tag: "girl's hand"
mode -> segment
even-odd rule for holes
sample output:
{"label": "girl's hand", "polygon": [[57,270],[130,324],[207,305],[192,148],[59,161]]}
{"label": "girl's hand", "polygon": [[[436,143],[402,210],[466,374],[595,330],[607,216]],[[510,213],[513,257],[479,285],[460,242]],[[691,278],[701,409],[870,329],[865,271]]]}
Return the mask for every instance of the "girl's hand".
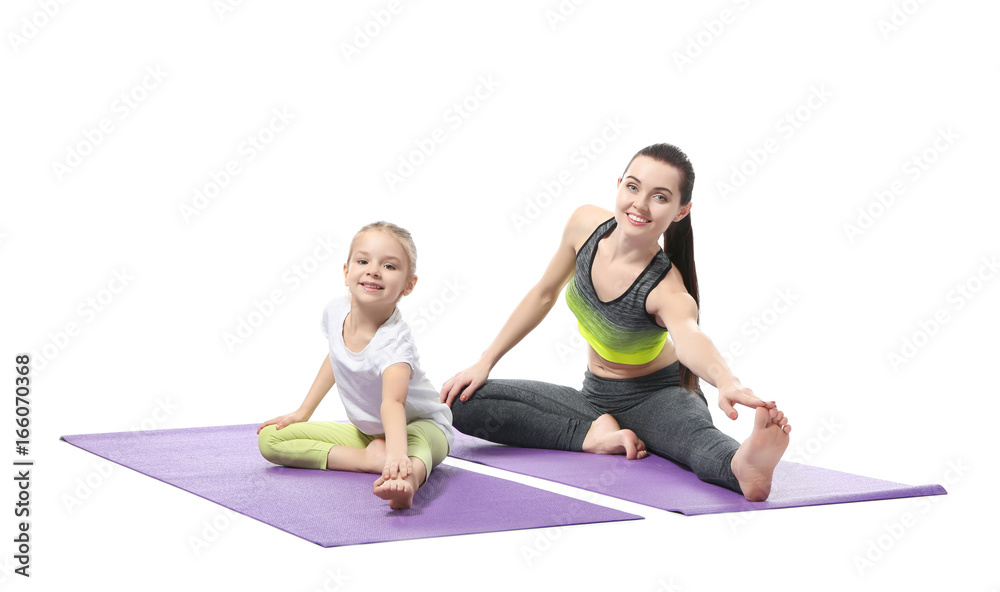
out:
{"label": "girl's hand", "polygon": [[412,463],[407,456],[399,457],[387,456],[382,475],[383,479],[389,480],[397,478],[404,479],[411,475],[413,470]]}
{"label": "girl's hand", "polygon": [[276,424],[276,429],[279,430],[291,424],[307,421],[309,419],[309,415],[297,409],[296,411],[286,415],[279,416],[265,422],[258,427],[257,434],[265,427],[269,425]]}
{"label": "girl's hand", "polygon": [[737,382],[724,385],[719,385],[719,407],[733,420],[737,419],[738,415],[733,404],[738,403],[753,408],[764,406],[770,408],[775,407],[775,401],[765,402],[753,394],[752,390]]}
{"label": "girl's hand", "polygon": [[466,400],[485,382],[488,377],[490,369],[489,365],[481,361],[458,373],[444,383],[441,391],[440,402],[447,404],[450,408],[456,396],[459,396],[462,401]]}

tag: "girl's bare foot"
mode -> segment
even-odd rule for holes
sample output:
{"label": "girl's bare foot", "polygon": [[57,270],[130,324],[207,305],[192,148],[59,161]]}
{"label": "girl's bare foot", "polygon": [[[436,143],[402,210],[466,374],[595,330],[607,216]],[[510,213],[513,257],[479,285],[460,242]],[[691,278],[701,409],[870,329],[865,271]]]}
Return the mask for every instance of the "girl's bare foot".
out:
{"label": "girl's bare foot", "polygon": [[583,443],[583,450],[590,453],[603,454],[625,454],[628,460],[644,458],[647,454],[644,444],[633,431],[621,428],[615,419],[609,414],[603,414],[593,421]]}
{"label": "girl's bare foot", "polygon": [[761,407],[756,408],[754,427],[750,436],[738,449],[731,462],[731,467],[747,500],[752,501],[765,501],[770,493],[773,471],[788,445],[791,427],[781,411],[776,408]]}
{"label": "girl's bare foot", "polygon": [[411,508],[415,492],[413,485],[406,479],[395,478],[393,479],[386,479],[381,476],[374,482],[373,489],[373,493],[378,497],[389,502],[390,509],[395,510]]}
{"label": "girl's bare foot", "polygon": [[[394,510],[408,509],[412,506],[415,493],[423,484],[427,477],[426,465],[417,457],[409,457],[412,464],[412,473],[404,479],[399,477],[387,479],[380,475],[373,485],[373,493],[378,497],[389,502],[390,508]],[[384,460],[384,440],[382,440],[383,454]]]}

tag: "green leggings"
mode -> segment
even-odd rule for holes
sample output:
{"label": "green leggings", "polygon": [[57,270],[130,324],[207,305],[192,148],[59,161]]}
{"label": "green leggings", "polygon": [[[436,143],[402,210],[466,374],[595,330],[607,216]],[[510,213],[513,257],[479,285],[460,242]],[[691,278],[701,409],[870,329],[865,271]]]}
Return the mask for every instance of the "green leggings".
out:
{"label": "green leggings", "polygon": [[[335,446],[345,446],[362,449],[366,448],[371,441],[377,438],[384,438],[384,434],[369,436],[350,423],[334,422],[304,422],[291,424],[278,431],[273,424],[262,429],[258,437],[259,448],[264,458],[275,464],[293,467],[326,470],[329,451]],[[416,420],[407,424],[408,456],[419,458],[425,465],[428,478],[433,467],[441,463],[450,451],[445,433],[435,424],[426,420]]]}

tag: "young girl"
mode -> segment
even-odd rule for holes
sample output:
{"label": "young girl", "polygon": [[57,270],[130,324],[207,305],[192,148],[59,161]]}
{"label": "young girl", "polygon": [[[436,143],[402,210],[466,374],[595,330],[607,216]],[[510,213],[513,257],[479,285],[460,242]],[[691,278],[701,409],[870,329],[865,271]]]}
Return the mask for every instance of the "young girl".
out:
{"label": "young girl", "polygon": [[[656,144],[636,153],[619,180],[614,212],[587,205],[575,211],[564,230],[560,246],[538,284],[530,290],[477,363],[443,383],[440,400],[453,407],[454,426],[462,432],[509,445],[627,455],[628,459],[643,458],[648,451],[689,466],[700,479],[740,492],[750,501],[762,501],[769,496],[773,470],[786,448],[791,427],[773,402],[764,402],[736,379],[713,344],[698,326],[698,291],[689,218],[695,171],[684,153],[670,144]],[[486,379],[497,362],[544,318],[568,283],[566,299],[588,344],[588,366],[582,390],[533,381]],[[734,403],[756,408],[753,431],[742,445],[714,427],[698,377],[718,388],[720,406],[732,420],[737,418]],[[662,234],[667,255],[658,245]]]}
{"label": "young girl", "polygon": [[[373,494],[389,502],[391,509],[406,509],[412,505],[415,492],[448,453],[453,440],[451,409],[438,401],[438,394],[418,365],[418,357],[410,332],[395,304],[416,285],[416,250],[410,233],[392,223],[378,222],[363,227],[352,240],[343,275],[350,294],[328,303],[320,326],[329,343],[330,353],[324,360],[316,378],[299,410],[264,422],[258,429],[261,454],[275,464],[304,468],[382,473],[373,486]],[[307,421],[336,380],[350,423]]]}

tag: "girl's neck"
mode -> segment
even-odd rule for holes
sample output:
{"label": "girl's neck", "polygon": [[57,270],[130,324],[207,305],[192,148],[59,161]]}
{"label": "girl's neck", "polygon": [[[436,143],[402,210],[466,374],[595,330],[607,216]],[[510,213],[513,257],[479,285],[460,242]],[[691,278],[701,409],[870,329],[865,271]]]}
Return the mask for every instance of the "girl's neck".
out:
{"label": "girl's neck", "polygon": [[377,331],[391,316],[395,310],[395,303],[389,306],[371,307],[362,305],[355,301],[352,296],[351,303],[351,308],[345,320],[344,326],[344,330],[350,332],[355,335],[364,335],[373,336]]}

